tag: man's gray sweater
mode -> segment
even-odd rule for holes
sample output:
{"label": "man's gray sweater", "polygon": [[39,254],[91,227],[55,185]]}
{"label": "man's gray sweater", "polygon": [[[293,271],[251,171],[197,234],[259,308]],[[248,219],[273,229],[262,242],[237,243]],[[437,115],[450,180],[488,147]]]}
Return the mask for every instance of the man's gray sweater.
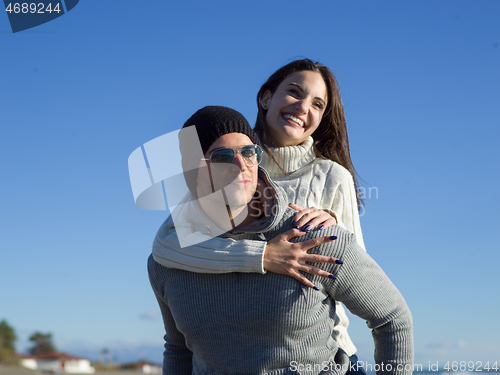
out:
{"label": "man's gray sweater", "polygon": [[[292,277],[276,274],[238,273],[216,274],[194,273],[162,266],[149,257],[148,270],[151,283],[160,306],[166,331],[163,374],[187,374],[255,374],[285,375],[310,374],[344,374],[349,364],[347,356],[337,345],[333,328],[335,324],[335,300],[341,301],[354,314],[365,320],[372,333],[375,344],[375,360],[379,367],[378,374],[412,374],[413,363],[412,316],[403,297],[378,265],[357,243],[354,235],[336,226],[319,231],[312,231],[293,240],[300,241],[325,236],[338,236],[336,240],[313,248],[309,252],[339,258],[344,264],[314,264],[337,276],[335,280],[307,274],[308,278],[318,287],[319,291],[309,289]],[[273,216],[264,221],[256,221],[249,226],[223,236],[237,240],[244,239],[270,240],[279,234],[291,229],[291,221],[296,212],[287,207],[283,192],[270,181],[265,181],[275,189],[276,205]]]}

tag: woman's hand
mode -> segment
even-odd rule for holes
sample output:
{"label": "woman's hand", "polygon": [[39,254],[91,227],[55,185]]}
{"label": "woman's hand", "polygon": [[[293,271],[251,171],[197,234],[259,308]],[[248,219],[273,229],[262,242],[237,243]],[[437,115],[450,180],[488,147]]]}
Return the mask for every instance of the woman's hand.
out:
{"label": "woman's hand", "polygon": [[299,211],[293,219],[292,222],[292,227],[299,229],[305,232],[309,231],[316,227],[320,230],[331,226],[337,225],[336,218],[332,216],[327,212],[321,209],[314,207],[309,208],[305,209],[298,205],[291,203],[288,206],[297,211]]}
{"label": "woman's hand", "polygon": [[307,286],[317,290],[318,288],[298,271],[303,271],[311,274],[336,279],[334,275],[306,263],[306,262],[342,264],[343,262],[334,257],[330,257],[314,254],[308,254],[307,250],[313,247],[335,240],[335,236],[318,237],[302,242],[293,243],[288,241],[292,238],[304,235],[306,232],[294,228],[275,237],[267,243],[264,255],[264,269],[271,272],[287,275],[295,278]]}

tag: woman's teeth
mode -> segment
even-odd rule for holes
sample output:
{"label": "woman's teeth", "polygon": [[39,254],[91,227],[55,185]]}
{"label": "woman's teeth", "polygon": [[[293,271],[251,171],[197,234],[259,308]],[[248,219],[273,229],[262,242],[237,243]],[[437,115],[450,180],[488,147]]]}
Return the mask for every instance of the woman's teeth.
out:
{"label": "woman's teeth", "polygon": [[303,126],[303,121],[291,115],[287,114],[286,114],[282,116],[285,117],[283,118],[290,120],[300,126]]}

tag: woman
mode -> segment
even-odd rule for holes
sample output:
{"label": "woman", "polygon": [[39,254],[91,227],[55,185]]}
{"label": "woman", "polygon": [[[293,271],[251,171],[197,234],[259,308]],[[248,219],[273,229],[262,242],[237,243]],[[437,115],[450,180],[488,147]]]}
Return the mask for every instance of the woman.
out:
{"label": "woman", "polygon": [[[294,209],[308,208],[300,211],[294,218],[292,224],[302,229],[304,234],[318,226],[326,228],[337,223],[356,235],[357,242],[364,248],[359,220],[358,209],[361,200],[356,193],[355,171],[350,158],[345,117],[335,78],[327,66],[307,60],[296,60],[277,70],[262,87],[257,95],[258,113],[255,129],[265,150],[262,166],[278,184],[284,188]],[[316,286],[298,271],[308,272],[319,276],[328,277],[329,273],[310,266],[306,262],[335,263],[333,258],[309,254],[292,248],[290,242],[273,239],[267,242],[251,240],[233,241],[229,239],[211,240],[189,247],[179,248],[175,252],[170,249],[176,243],[168,237],[157,235],[153,247],[153,256],[157,262],[168,267],[203,273],[254,272],[262,273],[268,271],[292,276],[311,288]],[[337,304],[336,309],[338,323],[335,327],[335,334],[340,347],[356,362],[356,349],[347,332],[348,320],[342,305]],[[168,219],[158,233],[171,233],[162,229],[169,225]]]}

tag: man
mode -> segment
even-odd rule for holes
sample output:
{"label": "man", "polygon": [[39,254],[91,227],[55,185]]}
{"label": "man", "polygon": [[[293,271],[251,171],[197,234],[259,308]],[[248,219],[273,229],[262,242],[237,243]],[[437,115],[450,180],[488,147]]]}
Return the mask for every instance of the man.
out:
{"label": "man", "polygon": [[[312,249],[315,254],[344,259],[344,264],[326,264],[330,278],[308,275],[317,290],[311,290],[293,278],[277,274],[236,273],[216,274],[195,273],[161,266],[150,255],[148,269],[151,283],[161,309],[166,331],[163,373],[169,374],[344,374],[348,369],[348,356],[338,347],[333,329],[335,322],[335,300],[341,301],[355,314],[366,320],[373,333],[378,373],[408,374],[412,372],[413,351],[411,314],[402,296],[379,267],[357,244],[353,235],[337,226],[321,230],[322,237],[314,230],[300,238],[320,245]],[[190,118],[182,129],[195,127],[203,153],[202,161],[192,151],[192,143],[181,131],[180,146],[186,180],[191,193],[182,205],[181,214],[174,212],[177,234],[183,237],[181,227],[188,227],[196,233],[240,241],[248,239],[268,241],[278,235],[291,240],[291,220],[296,212],[287,206],[286,195],[258,166],[261,152],[255,135],[244,118],[238,112],[222,107],[205,107]],[[259,177],[272,206],[272,210],[266,210],[256,192]],[[188,243],[190,239],[178,238]]]}

